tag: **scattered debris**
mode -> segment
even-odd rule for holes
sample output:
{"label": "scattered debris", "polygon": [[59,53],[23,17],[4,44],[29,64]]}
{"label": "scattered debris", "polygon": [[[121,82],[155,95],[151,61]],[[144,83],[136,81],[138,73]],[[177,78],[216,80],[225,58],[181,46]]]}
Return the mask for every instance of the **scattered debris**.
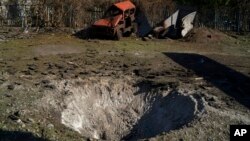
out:
{"label": "scattered debris", "polygon": [[183,26],[183,30],[181,32],[182,37],[185,37],[193,28],[194,27],[193,22],[197,13],[198,12],[193,12],[189,14],[182,19]]}
{"label": "scattered debris", "polygon": [[[194,27],[193,22],[197,13],[196,11],[194,12],[189,13],[181,12],[184,10],[178,10],[168,18],[167,19],[163,21],[162,25],[159,26],[154,28],[153,30],[155,37],[160,38],[170,37],[171,38],[182,38],[186,36],[193,28]],[[182,16],[185,15],[184,17]]]}
{"label": "scattered debris", "polygon": [[176,28],[177,21],[179,13],[179,11],[178,9],[175,13],[165,20],[164,21],[162,26],[155,27],[153,30],[155,34],[156,37],[158,38],[165,37],[170,27]]}

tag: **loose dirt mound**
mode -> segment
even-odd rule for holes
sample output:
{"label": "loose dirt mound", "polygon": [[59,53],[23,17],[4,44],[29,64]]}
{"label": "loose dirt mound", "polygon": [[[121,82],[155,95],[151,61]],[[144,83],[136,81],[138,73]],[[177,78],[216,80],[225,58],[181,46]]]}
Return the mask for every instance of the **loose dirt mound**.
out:
{"label": "loose dirt mound", "polygon": [[199,27],[201,28],[194,28],[185,39],[185,41],[187,41],[199,43],[211,43],[220,42],[226,39],[231,38],[229,36],[224,33],[220,32],[221,31],[211,29],[209,28],[203,28]]}
{"label": "loose dirt mound", "polygon": [[151,88],[144,89],[146,86],[138,87],[134,86],[132,81],[125,79],[97,78],[93,78],[86,80],[77,80],[54,82],[57,87],[57,91],[52,93],[50,91],[45,99],[50,108],[54,107],[60,115],[61,123],[87,137],[96,139],[109,140],[128,140],[141,139],[155,136],[161,133],[176,129],[190,122],[204,110],[203,102],[190,95],[185,95],[176,91],[161,91],[157,89]]}

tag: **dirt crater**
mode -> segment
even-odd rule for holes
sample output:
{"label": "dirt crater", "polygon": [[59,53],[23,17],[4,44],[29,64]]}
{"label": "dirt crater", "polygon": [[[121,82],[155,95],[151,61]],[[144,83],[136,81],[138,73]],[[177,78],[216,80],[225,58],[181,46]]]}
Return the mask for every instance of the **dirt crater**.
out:
{"label": "dirt crater", "polygon": [[171,90],[165,91],[154,88],[147,88],[148,85],[142,86],[135,86],[136,82],[129,79],[96,78],[90,78],[83,80],[79,79],[75,80],[71,80],[55,81],[54,83],[58,89],[52,93],[47,95],[45,99],[50,108],[54,107],[60,115],[60,122],[66,126],[78,132],[86,137],[104,140],[134,140],[147,138],[156,136],[157,135],[172,130],[177,129],[187,124],[204,112],[204,103],[203,99],[176,91]]}

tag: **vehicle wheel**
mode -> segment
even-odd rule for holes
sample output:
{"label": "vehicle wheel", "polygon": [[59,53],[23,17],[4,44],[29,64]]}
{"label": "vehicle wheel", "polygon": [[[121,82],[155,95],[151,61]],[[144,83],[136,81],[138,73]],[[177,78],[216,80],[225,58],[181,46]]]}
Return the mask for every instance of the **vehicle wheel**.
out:
{"label": "vehicle wheel", "polygon": [[131,32],[136,34],[136,36],[138,31],[138,27],[137,23],[132,23],[132,31]]}
{"label": "vehicle wheel", "polygon": [[95,37],[94,30],[95,29],[90,28],[87,32],[87,36],[86,37],[90,39],[93,39]]}
{"label": "vehicle wheel", "polygon": [[120,29],[118,30],[117,31],[115,37],[116,40],[119,40],[123,37],[122,32]]}

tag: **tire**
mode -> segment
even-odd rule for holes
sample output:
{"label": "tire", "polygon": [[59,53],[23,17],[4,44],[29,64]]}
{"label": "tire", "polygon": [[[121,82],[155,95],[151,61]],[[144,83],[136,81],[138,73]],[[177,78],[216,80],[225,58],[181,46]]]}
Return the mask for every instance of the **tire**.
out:
{"label": "tire", "polygon": [[122,31],[119,29],[118,29],[115,35],[115,40],[119,40],[118,41],[122,39],[123,35],[122,36]]}
{"label": "tire", "polygon": [[132,31],[131,32],[136,34],[137,36],[138,28],[138,24],[136,23],[132,23]]}

